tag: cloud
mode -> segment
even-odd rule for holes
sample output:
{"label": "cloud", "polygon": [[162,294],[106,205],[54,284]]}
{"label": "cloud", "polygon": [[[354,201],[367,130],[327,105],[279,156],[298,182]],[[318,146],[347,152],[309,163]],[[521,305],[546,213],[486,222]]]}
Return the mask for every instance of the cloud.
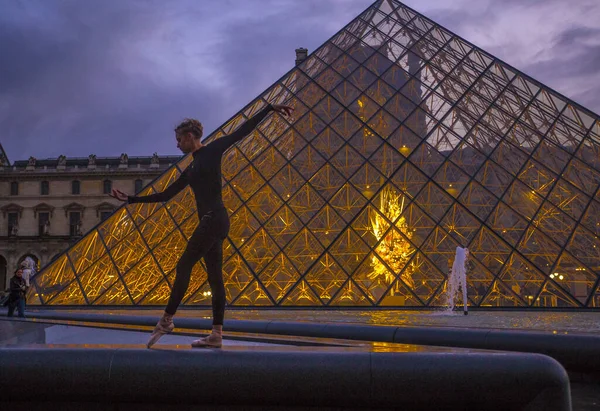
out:
{"label": "cloud", "polygon": [[[30,157],[86,156],[92,152],[100,156],[114,156],[126,151],[129,155],[177,154],[171,129],[184,117],[199,117],[208,132],[220,125],[294,66],[294,49],[301,46],[313,51],[371,4],[371,0],[223,0],[219,3],[184,0],[166,2],[159,0],[105,0],[101,2],[83,2],[76,0],[16,0],[11,2],[0,2],[0,53],[3,57],[0,74],[0,138],[11,160]],[[498,1],[488,0],[406,0],[407,4],[494,55],[596,112],[600,112],[600,34],[596,28],[600,7],[596,0],[576,0],[566,3],[561,0]]]}

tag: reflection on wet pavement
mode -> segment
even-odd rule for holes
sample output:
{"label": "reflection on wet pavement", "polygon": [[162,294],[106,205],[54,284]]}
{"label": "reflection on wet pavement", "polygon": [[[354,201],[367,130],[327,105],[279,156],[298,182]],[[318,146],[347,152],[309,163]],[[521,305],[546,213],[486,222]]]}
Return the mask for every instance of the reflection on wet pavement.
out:
{"label": "reflection on wet pavement", "polygon": [[[226,319],[243,320],[284,321],[294,321],[316,323],[334,323],[403,326],[424,326],[530,330],[549,331],[559,333],[571,332],[586,333],[600,333],[600,312],[594,312],[490,311],[470,311],[468,316],[464,316],[462,312],[449,313],[441,311],[413,311],[375,310],[329,310],[325,309],[289,310],[227,310]],[[163,311],[157,310],[129,309],[103,310],[78,310],[77,313],[88,313],[124,315],[155,315],[158,319]],[[212,318],[210,310],[183,309],[177,312],[178,317]],[[66,309],[59,312],[68,312]]]}

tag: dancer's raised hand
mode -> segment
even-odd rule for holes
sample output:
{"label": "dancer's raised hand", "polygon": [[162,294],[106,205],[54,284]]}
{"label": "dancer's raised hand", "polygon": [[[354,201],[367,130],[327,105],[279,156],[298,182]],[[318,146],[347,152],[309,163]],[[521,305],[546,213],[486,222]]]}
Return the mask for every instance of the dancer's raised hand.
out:
{"label": "dancer's raised hand", "polygon": [[129,196],[125,193],[117,189],[112,189],[112,191],[109,195],[114,198],[121,201],[127,201],[128,197]]}
{"label": "dancer's raised hand", "polygon": [[274,111],[286,117],[291,115],[292,111],[294,110],[292,107],[283,105],[272,105]]}

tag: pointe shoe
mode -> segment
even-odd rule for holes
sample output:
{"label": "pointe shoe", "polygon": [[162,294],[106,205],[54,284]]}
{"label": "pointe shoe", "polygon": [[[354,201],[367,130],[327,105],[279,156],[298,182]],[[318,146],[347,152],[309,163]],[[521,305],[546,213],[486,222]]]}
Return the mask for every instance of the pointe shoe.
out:
{"label": "pointe shoe", "polygon": [[222,348],[222,335],[217,333],[211,333],[209,336],[193,341],[191,345],[195,348]]}
{"label": "pointe shoe", "polygon": [[161,318],[155,327],[147,344],[147,348],[151,348],[162,336],[169,333],[173,331],[174,325],[172,319],[167,321],[163,318]]}

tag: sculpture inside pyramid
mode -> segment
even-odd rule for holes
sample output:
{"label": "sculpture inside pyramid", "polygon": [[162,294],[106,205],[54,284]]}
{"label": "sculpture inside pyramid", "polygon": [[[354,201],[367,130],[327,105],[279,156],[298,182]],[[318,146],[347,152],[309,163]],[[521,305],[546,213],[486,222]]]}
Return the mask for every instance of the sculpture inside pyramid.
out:
{"label": "sculpture inside pyramid", "polygon": [[[600,221],[600,118],[396,1],[379,0],[207,138],[209,142],[231,132],[268,102],[295,106],[294,119],[271,116],[248,137],[225,153],[223,161],[223,197],[231,216],[231,232],[225,243],[224,272],[228,303],[233,306],[362,306],[431,307],[443,305],[447,277],[457,245],[469,248],[468,305],[483,307],[599,307]],[[165,305],[173,281],[175,266],[197,222],[191,190],[187,189],[168,203],[124,205],[36,276],[28,297],[28,304],[61,305]],[[183,304],[208,305],[211,299],[204,269],[199,262]],[[147,187],[144,194],[161,191],[174,181],[190,160],[187,156]]]}

